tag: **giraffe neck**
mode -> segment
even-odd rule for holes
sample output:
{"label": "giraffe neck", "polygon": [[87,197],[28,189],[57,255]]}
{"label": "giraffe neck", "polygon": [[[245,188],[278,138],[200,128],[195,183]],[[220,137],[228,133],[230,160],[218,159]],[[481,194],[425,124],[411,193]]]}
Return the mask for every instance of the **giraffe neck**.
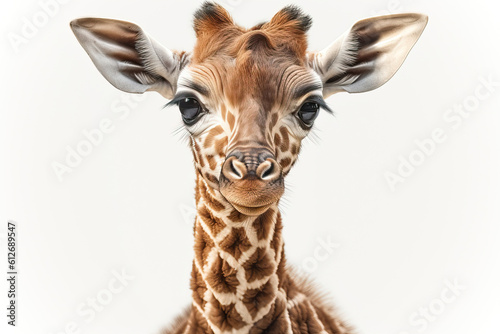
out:
{"label": "giraffe neck", "polygon": [[194,229],[194,256],[191,284],[193,295],[193,312],[197,313],[198,322],[204,322],[216,333],[246,333],[252,326],[270,324],[277,315],[282,314],[287,302],[283,286],[286,277],[284,251],[281,233],[281,217],[276,203],[260,216],[247,216],[238,212],[225,200],[221,194],[207,186],[202,178],[198,176],[196,191],[197,216]]}

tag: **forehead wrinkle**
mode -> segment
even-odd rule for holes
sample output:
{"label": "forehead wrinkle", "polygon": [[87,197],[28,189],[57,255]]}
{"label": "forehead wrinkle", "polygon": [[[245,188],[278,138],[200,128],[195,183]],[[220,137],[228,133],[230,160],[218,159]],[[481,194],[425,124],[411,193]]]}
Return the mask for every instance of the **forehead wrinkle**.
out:
{"label": "forehead wrinkle", "polygon": [[288,76],[293,73],[287,70],[289,67],[295,67],[293,60],[278,58],[276,59],[257,59],[257,61],[253,62],[250,75],[252,76],[251,87],[246,88],[247,90],[251,90],[255,99],[260,102],[261,108],[261,112],[270,112],[276,105],[283,104],[283,99],[286,95],[287,86],[282,83],[288,81]]}
{"label": "forehead wrinkle", "polygon": [[284,109],[288,108],[295,100],[312,91],[317,90],[322,88],[321,83],[316,80],[313,76],[310,76],[307,70],[299,66],[293,66],[285,69],[281,74],[278,86],[278,93],[279,97],[278,101],[280,106]]}
{"label": "forehead wrinkle", "polygon": [[288,101],[291,103],[302,97],[311,91],[315,91],[322,88],[322,84],[314,79],[316,78],[310,76],[308,72],[299,72],[294,74],[290,80],[289,87],[286,88],[287,96]]}
{"label": "forehead wrinkle", "polygon": [[208,88],[209,94],[214,100],[213,102],[222,103],[222,99],[224,91],[224,87],[223,80],[225,73],[220,72],[225,72],[224,68],[216,64],[210,63],[205,63],[203,64],[195,65],[190,68],[192,79],[203,84],[202,85]]}
{"label": "forehead wrinkle", "polygon": [[[256,49],[258,50],[241,50],[237,55],[219,54],[203,61],[192,65],[191,70],[195,78],[211,90],[211,94],[217,103],[229,105],[234,111],[243,107],[247,98],[257,101],[260,107],[258,111],[265,119],[265,114],[269,113],[277,106],[287,107],[290,103],[290,99],[296,99],[297,91],[306,93],[314,89],[310,88],[315,81],[313,77],[307,77],[308,69],[301,65],[300,59],[288,53],[276,52],[269,54],[269,50]],[[310,87],[297,88],[299,84],[304,83]]]}
{"label": "forehead wrinkle", "polygon": [[[288,78],[292,73],[288,68],[283,68],[279,76],[277,88],[277,92],[281,92],[285,89]],[[280,105],[283,105],[285,101],[286,95],[287,94],[279,94],[280,99],[279,102]]]}

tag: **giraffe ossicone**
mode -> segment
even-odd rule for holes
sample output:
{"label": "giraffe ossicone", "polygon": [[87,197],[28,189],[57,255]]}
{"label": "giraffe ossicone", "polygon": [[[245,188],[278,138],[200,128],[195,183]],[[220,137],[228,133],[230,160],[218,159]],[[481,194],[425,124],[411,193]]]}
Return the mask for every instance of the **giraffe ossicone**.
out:
{"label": "giraffe ossicone", "polygon": [[309,52],[307,46],[307,33],[313,20],[294,5],[285,7],[269,21],[248,29],[236,25],[224,7],[207,1],[195,14],[194,25],[196,44],[192,52],[171,51],[153,39],[138,26],[130,22],[96,18],[83,18],[72,21],[71,26],[77,38],[103,76],[117,88],[130,93],[158,92],[170,100],[169,105],[177,105],[189,136],[196,175],[196,218],[194,224],[194,257],[191,276],[192,304],[166,333],[309,333],[351,333],[352,329],[340,320],[332,307],[286,265],[282,235],[282,222],[278,204],[284,192],[284,179],[297,159],[302,141],[310,131],[321,109],[330,111],[324,99],[337,92],[359,93],[377,88],[390,79],[399,68],[426,26],[427,16],[419,14],[400,14],[370,18],[357,22],[346,33],[320,52]]}

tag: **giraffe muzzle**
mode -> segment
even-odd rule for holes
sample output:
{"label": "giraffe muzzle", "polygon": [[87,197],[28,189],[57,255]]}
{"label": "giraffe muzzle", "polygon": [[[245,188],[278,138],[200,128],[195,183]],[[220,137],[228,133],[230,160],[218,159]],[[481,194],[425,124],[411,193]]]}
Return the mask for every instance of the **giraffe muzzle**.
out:
{"label": "giraffe muzzle", "polygon": [[227,157],[222,167],[220,179],[220,190],[223,195],[239,212],[249,215],[257,215],[263,213],[273,204],[277,202],[284,192],[284,182],[281,167],[277,162],[273,154],[266,149],[262,148],[234,149]]}

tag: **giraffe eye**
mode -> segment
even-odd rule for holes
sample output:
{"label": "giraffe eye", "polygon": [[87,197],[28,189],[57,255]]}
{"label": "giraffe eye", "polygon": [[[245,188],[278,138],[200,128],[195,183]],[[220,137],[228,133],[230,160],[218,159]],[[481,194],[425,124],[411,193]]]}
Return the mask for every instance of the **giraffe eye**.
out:
{"label": "giraffe eye", "polygon": [[200,104],[196,99],[192,98],[183,98],[178,104],[180,112],[181,112],[183,121],[186,125],[190,125],[194,124],[198,120],[201,113],[203,109]]}
{"label": "giraffe eye", "polygon": [[305,102],[301,107],[298,113],[298,116],[303,123],[309,126],[311,126],[313,122],[316,118],[318,116],[320,107],[318,103],[312,102]]}

